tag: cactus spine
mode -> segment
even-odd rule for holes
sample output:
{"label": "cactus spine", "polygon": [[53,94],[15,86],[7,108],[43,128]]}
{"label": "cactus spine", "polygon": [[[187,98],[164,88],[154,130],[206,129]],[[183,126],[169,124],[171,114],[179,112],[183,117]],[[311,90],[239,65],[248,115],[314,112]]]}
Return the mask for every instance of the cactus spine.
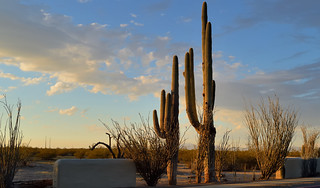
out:
{"label": "cactus spine", "polygon": [[[200,161],[204,164],[197,164],[203,167],[205,182],[206,183],[215,181],[215,169],[214,165],[215,157],[214,158],[215,152],[214,148],[216,131],[214,126],[213,119],[213,112],[215,96],[215,82],[212,78],[212,46],[211,27],[211,23],[207,21],[207,5],[204,1],[202,8],[202,53],[203,85],[203,120],[204,121],[200,122],[197,116],[196,101],[195,92],[194,73],[193,50],[192,48],[186,53],[185,58],[185,71],[184,73],[185,79],[186,111],[190,122],[198,133],[200,135],[199,140],[198,162]],[[201,180],[201,173],[197,173],[197,181],[200,182]]]}
{"label": "cactus spine", "polygon": [[177,56],[173,56],[172,74],[172,78],[171,93],[167,93],[167,97],[164,89],[161,91],[160,116],[160,126],[158,119],[157,112],[155,109],[153,112],[153,122],[155,131],[157,135],[161,138],[165,139],[168,146],[168,153],[171,157],[168,163],[167,172],[169,183],[171,185],[176,185],[177,179],[176,181],[177,171],[178,156],[179,144],[179,123],[178,119],[179,111],[179,99],[178,66],[178,60]]}

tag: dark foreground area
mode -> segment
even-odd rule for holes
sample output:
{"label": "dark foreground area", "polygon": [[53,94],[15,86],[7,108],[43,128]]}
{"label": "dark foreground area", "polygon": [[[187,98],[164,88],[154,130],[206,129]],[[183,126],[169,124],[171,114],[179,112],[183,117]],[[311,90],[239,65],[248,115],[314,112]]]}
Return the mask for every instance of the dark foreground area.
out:
{"label": "dark foreground area", "polygon": [[[291,179],[276,180],[262,181],[251,181],[254,176],[257,180],[261,174],[257,171],[253,172],[252,171],[244,172],[237,172],[236,176],[231,172],[224,172],[224,180],[222,183],[204,184],[195,184],[194,182],[193,175],[190,168],[188,168],[183,164],[179,164],[178,171],[178,186],[169,186],[168,184],[166,175],[165,174],[156,187],[193,187],[202,188],[243,187],[300,187],[313,188],[320,187],[320,177],[307,178]],[[53,167],[54,161],[34,161],[27,166],[20,168],[17,173],[14,179],[15,184],[15,188],[52,188],[52,177]],[[137,175],[137,187],[148,187],[145,183],[142,178]]]}

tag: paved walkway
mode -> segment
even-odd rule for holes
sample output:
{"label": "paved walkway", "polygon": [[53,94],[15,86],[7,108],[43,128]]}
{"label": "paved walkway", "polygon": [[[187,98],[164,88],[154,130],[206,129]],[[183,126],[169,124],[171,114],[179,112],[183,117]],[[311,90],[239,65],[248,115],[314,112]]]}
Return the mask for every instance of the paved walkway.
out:
{"label": "paved walkway", "polygon": [[193,188],[233,188],[256,187],[292,187],[290,186],[297,187],[306,187],[311,188],[320,187],[320,177],[312,177],[310,178],[305,178],[289,179],[277,180],[259,181],[247,183],[226,184],[214,184],[210,185],[198,186],[190,187]]}

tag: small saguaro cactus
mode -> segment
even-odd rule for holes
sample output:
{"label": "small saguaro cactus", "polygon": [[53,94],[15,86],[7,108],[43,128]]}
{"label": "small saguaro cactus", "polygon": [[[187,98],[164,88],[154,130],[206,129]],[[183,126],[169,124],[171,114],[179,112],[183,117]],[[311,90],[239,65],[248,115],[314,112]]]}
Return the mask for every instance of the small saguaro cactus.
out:
{"label": "small saguaro cactus", "polygon": [[157,135],[161,138],[165,139],[168,147],[168,153],[171,157],[171,160],[168,161],[167,172],[168,179],[170,185],[176,185],[177,181],[176,177],[177,175],[178,152],[179,150],[179,123],[178,119],[179,111],[179,94],[178,71],[178,57],[174,55],[173,59],[172,72],[172,78],[171,93],[167,93],[167,97],[165,90],[161,90],[160,117],[160,125],[158,119],[157,112],[155,109],[153,112],[153,122],[155,131]]}
{"label": "small saguaro cactus", "polygon": [[[215,82],[212,78],[212,46],[211,27],[211,23],[207,21],[207,5],[204,1],[202,8],[202,52],[203,88],[203,120],[204,121],[200,122],[197,116],[196,101],[195,92],[194,69],[193,50],[192,48],[186,53],[185,58],[185,70],[184,74],[185,78],[185,88],[186,110],[189,120],[192,125],[200,136],[199,137],[199,150],[198,157],[197,161],[203,162],[203,164],[197,164],[203,167],[205,182],[206,183],[215,181],[215,147],[214,149],[216,131],[213,120],[213,112],[215,97]],[[199,184],[201,181],[201,173],[197,172],[196,180]]]}

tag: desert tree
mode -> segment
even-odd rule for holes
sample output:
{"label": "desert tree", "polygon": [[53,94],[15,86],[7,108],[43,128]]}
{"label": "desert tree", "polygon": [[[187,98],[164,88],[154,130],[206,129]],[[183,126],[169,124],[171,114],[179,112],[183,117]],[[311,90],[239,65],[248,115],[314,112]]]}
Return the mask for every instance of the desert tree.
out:
{"label": "desert tree", "polygon": [[15,174],[17,170],[17,167],[20,162],[21,155],[20,154],[20,149],[22,141],[23,136],[20,127],[20,122],[21,114],[20,116],[21,108],[21,103],[22,102],[18,101],[16,107],[16,112],[14,115],[14,105],[9,105],[5,95],[3,95],[1,103],[5,112],[6,119],[3,124],[3,116],[1,116],[0,125],[0,188],[8,188],[13,187],[13,179]]}
{"label": "desert tree", "polygon": [[113,126],[108,126],[104,124],[108,130],[114,138],[119,138],[119,144],[121,149],[124,153],[124,157],[132,159],[134,161],[137,171],[140,175],[146,182],[148,186],[155,186],[164,174],[166,170],[168,161],[172,158],[171,154],[172,149],[167,145],[165,141],[158,137],[153,128],[149,124],[149,120],[144,120],[140,115],[141,123],[142,124],[132,123],[129,126],[125,124],[122,127],[117,121],[112,121]]}
{"label": "desert tree", "polygon": [[[102,142],[100,141],[96,143],[91,146],[89,146],[90,151],[91,150],[94,150],[97,146],[102,145],[106,147],[111,154],[112,156],[112,158],[123,158],[124,156],[123,157],[124,153],[121,150],[121,148],[119,142],[120,136],[118,135],[116,139],[117,147],[117,154],[113,151],[112,147],[112,143],[111,138],[112,138],[111,134],[107,132],[106,135],[108,135],[109,140],[108,145],[106,142]],[[104,123],[100,120],[100,123],[101,121],[104,125]]]}
{"label": "desert tree", "polygon": [[230,140],[230,134],[231,130],[226,130],[220,142],[217,146],[215,154],[215,164],[216,176],[218,181],[221,181],[222,173],[222,171],[226,164],[228,160],[228,156],[230,149],[229,138]]}
{"label": "desert tree", "polygon": [[296,127],[298,123],[297,112],[293,108],[280,105],[279,98],[276,96],[272,97],[268,97],[267,99],[261,98],[260,102],[256,108],[252,104],[247,106],[244,117],[246,125],[248,129],[251,142],[250,141],[251,146],[255,153],[256,160],[261,172],[261,179],[269,179],[272,174],[276,172],[279,168],[283,166],[286,157],[291,147],[292,141]]}
{"label": "desert tree", "polygon": [[309,129],[305,126],[301,126],[301,130],[303,138],[303,144],[301,148],[301,156],[304,160],[303,161],[303,175],[304,177],[311,176],[316,176],[317,172],[316,171],[317,165],[317,161],[316,156],[317,158],[318,153],[316,149],[316,143],[319,137],[320,133],[318,130],[314,129]]}
{"label": "desert tree", "polygon": [[230,158],[231,162],[231,166],[232,170],[234,173],[234,177],[236,177],[238,168],[239,167],[238,160],[238,154],[240,150],[239,147],[240,149],[240,139],[236,140],[232,140],[231,145],[231,149],[230,147],[231,153]]}
{"label": "desert tree", "polygon": [[309,129],[305,126],[300,126],[303,138],[303,144],[301,150],[301,157],[304,159],[309,159],[316,158],[317,156],[318,151],[316,149],[316,143],[320,135],[320,131],[316,130],[317,129],[307,130]]}

